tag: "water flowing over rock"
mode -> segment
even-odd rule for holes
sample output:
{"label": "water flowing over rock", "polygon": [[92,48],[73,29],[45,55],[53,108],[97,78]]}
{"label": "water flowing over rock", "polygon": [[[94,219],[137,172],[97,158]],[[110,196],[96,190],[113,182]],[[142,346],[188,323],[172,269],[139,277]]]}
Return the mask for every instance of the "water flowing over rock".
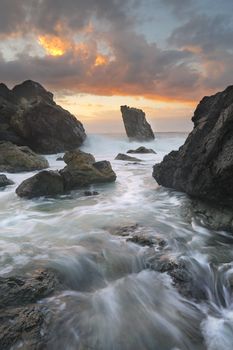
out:
{"label": "water flowing over rock", "polygon": [[180,191],[185,192],[191,196],[210,202],[225,206],[232,206],[233,202],[233,184],[232,180],[233,174],[233,86],[230,86],[225,90],[209,97],[204,97],[198,105],[193,115],[194,128],[188,137],[184,145],[177,151],[173,151],[165,157],[161,163],[154,166],[153,176],[160,185]]}
{"label": "water flowing over rock", "polygon": [[28,80],[10,90],[4,84],[0,84],[0,140],[9,141],[19,145],[27,145],[35,151],[43,154],[63,152],[64,151],[74,149],[80,146],[86,137],[85,131],[82,124],[72,115],[54,102],[52,93],[45,90],[43,86],[38,83]]}
{"label": "water flowing over rock", "polygon": [[0,142],[0,171],[14,173],[19,172],[39,170],[47,168],[49,165],[48,161],[44,157],[33,152],[31,149],[26,146],[18,146],[10,142]]}
{"label": "water flowing over rock", "polygon": [[115,160],[129,161],[136,162],[141,162],[142,160],[135,157],[133,157],[120,153],[115,157]]}
{"label": "water flowing over rock", "polygon": [[124,124],[126,132],[128,137],[133,140],[144,141],[149,141],[155,139],[154,134],[150,125],[146,120],[145,114],[142,110],[134,108],[131,108],[127,106],[121,106],[121,111]]}
{"label": "water flowing over rock", "polygon": [[149,149],[143,146],[138,147],[137,149],[133,150],[128,150],[127,153],[132,154],[149,154],[151,153],[156,154],[156,153],[153,149]]}

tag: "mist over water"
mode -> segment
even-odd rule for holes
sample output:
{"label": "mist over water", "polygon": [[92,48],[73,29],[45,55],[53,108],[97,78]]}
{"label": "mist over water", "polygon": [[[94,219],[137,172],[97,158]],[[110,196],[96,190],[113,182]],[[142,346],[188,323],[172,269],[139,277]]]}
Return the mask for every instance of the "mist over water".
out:
{"label": "mist over water", "polygon": [[[138,164],[114,160],[116,155],[138,147],[140,143],[130,142],[122,135],[90,135],[82,149],[93,154],[97,160],[110,160],[117,175],[117,183],[102,185],[94,185],[90,188],[99,192],[99,196],[85,197],[82,189],[57,198],[45,198],[26,200],[18,198],[15,193],[16,186],[34,173],[8,174],[8,177],[15,181],[15,185],[0,191],[0,275],[4,276],[31,271],[39,266],[52,267],[58,270],[65,280],[67,289],[52,297],[40,301],[51,308],[53,317],[49,349],[84,350],[92,349],[103,350],[233,350],[233,299],[231,291],[233,280],[233,237],[226,232],[217,232],[206,229],[193,218],[191,222],[183,214],[190,200],[183,194],[159,187],[152,177],[152,165],[161,161],[164,155],[182,145],[187,135],[180,133],[162,133],[156,135],[156,139],[144,146],[154,149],[158,154],[135,155],[144,161]],[[123,237],[111,234],[111,229],[117,226],[123,226],[137,224],[143,232],[157,239],[165,240],[167,244],[162,254],[172,260],[181,259],[186,263],[197,287],[204,292],[207,297],[200,303],[180,295],[168,275],[148,268],[158,252],[158,247],[143,247],[128,241]],[[57,155],[47,156],[52,170],[64,167],[64,162],[56,161]]]}

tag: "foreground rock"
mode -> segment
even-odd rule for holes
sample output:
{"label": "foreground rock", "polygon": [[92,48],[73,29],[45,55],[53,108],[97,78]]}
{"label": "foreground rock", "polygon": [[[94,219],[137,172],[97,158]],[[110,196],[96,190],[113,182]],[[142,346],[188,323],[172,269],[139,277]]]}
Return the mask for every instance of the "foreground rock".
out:
{"label": "foreground rock", "polygon": [[59,278],[54,271],[43,269],[39,269],[30,276],[26,277],[14,277],[0,278],[0,348],[6,350],[11,349],[22,348],[26,350],[41,350],[46,348],[47,336],[47,325],[46,318],[48,317],[49,311],[46,307],[41,304],[34,304],[41,299],[50,295],[60,288]]}
{"label": "foreground rock", "polygon": [[9,185],[13,185],[14,183],[13,181],[7,178],[4,174],[0,174],[0,188],[3,187],[5,187]]}
{"label": "foreground rock", "polygon": [[55,196],[64,193],[64,186],[63,179],[59,172],[53,171],[47,171],[45,170],[25,180],[18,186],[16,190],[16,194],[21,197],[31,198],[43,196]]}
{"label": "foreground rock", "polygon": [[128,150],[127,153],[132,154],[149,154],[151,153],[156,154],[156,152],[152,149],[147,148],[143,146],[141,146],[135,150]]}
{"label": "foreground rock", "polygon": [[134,108],[131,108],[127,106],[121,106],[121,111],[124,124],[127,136],[131,139],[133,140],[144,141],[149,141],[154,139],[154,134],[150,125],[146,120],[145,114],[142,110]]}
{"label": "foreground rock", "polygon": [[74,151],[65,153],[64,160],[67,165],[65,168],[60,171],[60,173],[63,178],[64,182],[65,190],[70,190],[97,183],[103,183],[114,182],[116,179],[116,175],[111,166],[110,162],[104,161],[95,162],[95,158],[90,154],[78,150]]}
{"label": "foreground rock", "polygon": [[115,160],[129,161],[136,162],[141,162],[142,160],[135,157],[133,157],[120,153],[115,157]]}
{"label": "foreground rock", "polygon": [[67,152],[63,158],[67,165],[65,168],[59,171],[43,171],[27,179],[20,184],[16,190],[18,196],[27,198],[31,198],[43,196],[54,196],[63,194],[71,190],[88,186],[92,184],[112,182],[116,180],[116,175],[111,166],[110,162],[104,161],[96,162],[94,157],[90,154],[77,150],[75,151]]}
{"label": "foreground rock", "polygon": [[215,203],[219,206],[232,206],[233,202],[233,184],[232,180],[233,176],[233,131],[232,127],[233,119],[233,85],[225,90],[210,97],[204,97],[195,110],[193,118],[194,128],[188,137],[185,143],[178,151],[174,151],[167,155],[161,163],[154,166],[153,176],[160,185],[185,192],[191,196],[201,199],[210,203]]}
{"label": "foreground rock", "polygon": [[4,84],[0,84],[0,108],[1,112],[0,121],[0,140],[9,141],[19,145],[27,145],[35,151],[39,153],[56,153],[61,152],[79,147],[86,137],[85,131],[81,123],[72,115],[54,102],[52,93],[46,90],[38,83],[28,80],[10,90]]}
{"label": "foreground rock", "polygon": [[17,146],[9,142],[0,142],[0,171],[5,172],[9,172],[13,173],[27,171],[31,171],[44,169],[48,167],[49,165],[48,161],[42,156],[35,154],[31,149],[26,146]]}

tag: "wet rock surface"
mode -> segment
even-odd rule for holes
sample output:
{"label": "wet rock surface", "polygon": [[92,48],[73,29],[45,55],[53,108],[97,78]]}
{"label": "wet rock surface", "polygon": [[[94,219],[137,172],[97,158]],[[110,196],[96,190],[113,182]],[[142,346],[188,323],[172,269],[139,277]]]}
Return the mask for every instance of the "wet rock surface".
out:
{"label": "wet rock surface", "polygon": [[133,150],[128,150],[127,153],[132,154],[152,154],[150,153],[156,154],[156,152],[152,149],[147,148],[143,146],[138,147],[137,149]]}
{"label": "wet rock surface", "polygon": [[233,202],[233,185],[232,181],[233,171],[233,104],[233,86],[229,86],[227,89],[212,96],[203,98],[195,110],[193,118],[194,128],[188,137],[185,143],[178,151],[174,151],[167,155],[161,163],[154,166],[153,176],[160,185],[178,190],[186,193],[193,197],[201,199],[210,203],[217,203],[217,205],[232,206]]}
{"label": "wet rock surface", "polygon": [[45,196],[55,196],[64,193],[64,185],[62,176],[60,175],[58,171],[47,171],[45,170],[25,180],[17,187],[16,192],[17,196],[28,198],[28,199],[36,197]]}
{"label": "wet rock surface", "polygon": [[49,167],[49,163],[43,156],[39,155],[32,151],[29,147],[25,146],[17,146],[10,142],[0,142],[0,171],[14,173],[19,172],[39,170]]}
{"label": "wet rock surface", "polygon": [[28,80],[10,90],[2,83],[0,87],[0,140],[9,141],[19,145],[27,145],[35,151],[39,153],[56,153],[61,152],[79,147],[86,137],[85,131],[82,124],[72,115],[54,102],[52,93],[48,91],[39,83]]}
{"label": "wet rock surface", "polygon": [[0,188],[3,187],[10,186],[8,185],[13,185],[14,183],[12,180],[8,179],[6,175],[2,174],[0,174]]}
{"label": "wet rock surface", "polygon": [[142,160],[135,157],[132,157],[125,154],[119,153],[115,158],[115,160],[129,161],[132,162],[141,162]]}
{"label": "wet rock surface", "polygon": [[34,304],[41,299],[50,295],[60,288],[60,284],[59,279],[55,272],[47,269],[38,269],[29,276],[13,277],[0,277],[0,348],[5,350],[12,349],[22,348],[26,350],[39,350],[46,349],[47,335],[47,319],[49,311],[43,304]]}
{"label": "wet rock surface", "polygon": [[121,106],[121,111],[124,124],[127,136],[131,139],[133,140],[144,141],[149,141],[155,139],[154,134],[150,125],[147,121],[146,118],[145,114],[142,110],[134,108],[131,108],[127,106]]}

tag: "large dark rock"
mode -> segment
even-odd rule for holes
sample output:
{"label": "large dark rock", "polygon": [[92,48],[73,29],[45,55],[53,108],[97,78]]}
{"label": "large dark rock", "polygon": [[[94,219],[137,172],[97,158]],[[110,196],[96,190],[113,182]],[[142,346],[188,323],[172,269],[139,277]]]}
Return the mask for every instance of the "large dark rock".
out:
{"label": "large dark rock", "polygon": [[95,162],[95,158],[90,154],[83,152],[79,150],[75,150],[77,151],[67,152],[64,156],[64,161],[66,162],[67,166],[59,172],[63,178],[66,191],[97,183],[114,182],[116,179],[116,175],[111,166],[110,162],[104,161]]}
{"label": "large dark rock", "polygon": [[0,188],[3,187],[5,187],[9,185],[13,185],[14,183],[14,182],[6,177],[6,175],[2,174],[0,174]]}
{"label": "large dark rock", "polygon": [[233,85],[225,90],[209,97],[204,97],[196,108],[192,119],[194,123],[194,128],[188,137],[185,143],[178,151],[174,151],[167,155],[161,163],[154,166],[153,176],[160,185],[185,192],[191,196],[219,205],[232,206],[233,202],[233,98]]}
{"label": "large dark rock", "polygon": [[18,146],[10,142],[0,142],[0,171],[5,172],[9,172],[14,173],[18,172],[29,171],[40,170],[48,167],[49,165],[48,161],[42,156],[37,154],[30,149],[26,146]]}
{"label": "large dark rock", "polygon": [[115,158],[115,160],[129,161],[136,162],[141,162],[142,160],[138,158],[129,156],[121,153],[119,153]]}
{"label": "large dark rock", "polygon": [[18,196],[22,197],[31,198],[43,196],[53,196],[61,194],[64,192],[64,186],[63,179],[59,172],[53,171],[45,171],[40,172],[37,174],[25,180],[17,187],[16,192]]}
{"label": "large dark rock", "polygon": [[131,108],[127,106],[121,106],[121,111],[124,124],[126,132],[128,137],[133,140],[144,141],[149,141],[154,139],[154,134],[150,125],[146,120],[145,114],[142,110],[134,108]]}
{"label": "large dark rock", "polygon": [[52,93],[47,91],[38,83],[28,80],[10,90],[3,84],[0,84],[0,140],[10,141],[19,145],[27,145],[35,151],[39,153],[55,153],[73,149],[81,145],[86,137],[85,131],[81,123],[72,115],[54,102]]}

